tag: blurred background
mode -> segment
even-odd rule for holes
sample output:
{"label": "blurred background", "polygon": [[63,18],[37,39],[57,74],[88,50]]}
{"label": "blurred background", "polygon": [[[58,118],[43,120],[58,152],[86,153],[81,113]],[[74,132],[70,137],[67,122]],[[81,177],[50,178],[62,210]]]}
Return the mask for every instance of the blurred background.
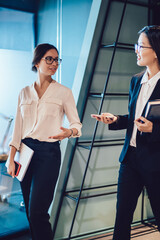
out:
{"label": "blurred background", "polygon": [[[18,179],[13,179],[7,174],[5,164],[7,157],[13,128],[17,105],[18,95],[22,88],[33,83],[36,79],[36,74],[31,71],[31,66],[33,51],[36,45],[40,43],[50,43],[56,46],[63,61],[54,79],[72,89],[83,126],[82,137],[78,140],[64,140],[61,145],[62,155],[62,162],[61,171],[53,203],[50,209],[51,219],[54,232],[54,239],[83,239],[87,237],[113,231],[116,202],[116,190],[119,165],[118,158],[124,142],[125,131],[109,132],[106,126],[99,124],[94,120],[90,118],[90,114],[108,111],[117,114],[127,114],[128,94],[130,80],[133,75],[143,70],[136,65],[136,56],[134,52],[134,43],[137,43],[138,32],[143,26],[154,24],[160,24],[160,1],[156,0],[49,0],[0,0],[0,133],[0,239],[9,239],[13,236],[28,231],[28,224]],[[139,201],[134,217],[134,225],[149,223],[154,220],[145,189]],[[68,124],[66,119],[64,125]]]}

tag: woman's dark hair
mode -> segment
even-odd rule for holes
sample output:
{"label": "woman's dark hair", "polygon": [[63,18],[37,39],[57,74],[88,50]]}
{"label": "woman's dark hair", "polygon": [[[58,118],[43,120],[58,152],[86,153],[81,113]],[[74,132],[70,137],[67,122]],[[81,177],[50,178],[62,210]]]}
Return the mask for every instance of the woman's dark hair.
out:
{"label": "woman's dark hair", "polygon": [[152,25],[150,26],[146,26],[138,32],[138,34],[145,33],[153,50],[154,50],[157,56],[159,63],[160,65],[160,26],[156,25]]}
{"label": "woman's dark hair", "polygon": [[57,51],[58,55],[59,53],[56,47],[53,45],[46,43],[42,44],[37,45],[36,49],[35,47],[32,63],[32,71],[38,72],[37,71],[37,69],[35,65],[38,64],[45,54],[45,53],[51,49],[55,49]]}

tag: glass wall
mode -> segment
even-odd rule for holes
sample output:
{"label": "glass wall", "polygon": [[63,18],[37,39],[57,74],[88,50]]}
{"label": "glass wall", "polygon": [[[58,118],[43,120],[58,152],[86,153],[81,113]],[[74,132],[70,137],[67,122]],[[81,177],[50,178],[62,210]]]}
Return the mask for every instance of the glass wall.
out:
{"label": "glass wall", "polygon": [[34,46],[34,14],[5,8],[0,8],[0,30],[1,34],[0,43],[0,213],[0,237],[28,228],[28,224],[23,205],[23,201],[19,183],[17,179],[12,179],[7,173],[5,163],[8,153],[8,144],[11,138],[11,137],[17,105],[18,95],[20,91],[24,86],[29,85],[35,80],[35,74],[31,70],[32,53]]}
{"label": "glass wall", "polygon": [[67,0],[58,0],[54,1],[48,0],[40,0],[38,15],[38,34],[37,39],[38,43],[42,43],[46,42],[50,43],[54,45],[58,48],[60,56],[62,59],[62,63],[59,69],[59,75],[56,80],[60,82],[67,87],[72,88],[73,82],[74,82],[75,74],[83,41],[85,32],[92,3],[93,0],[83,0],[79,1]]}

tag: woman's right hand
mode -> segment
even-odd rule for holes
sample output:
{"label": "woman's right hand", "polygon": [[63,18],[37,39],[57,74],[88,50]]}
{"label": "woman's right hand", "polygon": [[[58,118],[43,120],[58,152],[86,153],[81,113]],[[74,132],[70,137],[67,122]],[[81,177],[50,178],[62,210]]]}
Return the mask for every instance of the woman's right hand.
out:
{"label": "woman's right hand", "polygon": [[100,121],[106,124],[111,124],[116,121],[117,121],[117,116],[114,115],[110,113],[102,113],[101,115],[93,114],[92,113],[91,117],[97,119],[95,120]]}
{"label": "woman's right hand", "polygon": [[15,175],[15,164],[13,159],[10,159],[9,162],[9,166],[8,164],[7,170],[8,174],[12,176],[14,179]]}
{"label": "woman's right hand", "polygon": [[110,113],[104,113],[100,114],[102,115],[101,121],[106,124],[111,124],[116,121],[117,121],[117,116],[114,115]]}

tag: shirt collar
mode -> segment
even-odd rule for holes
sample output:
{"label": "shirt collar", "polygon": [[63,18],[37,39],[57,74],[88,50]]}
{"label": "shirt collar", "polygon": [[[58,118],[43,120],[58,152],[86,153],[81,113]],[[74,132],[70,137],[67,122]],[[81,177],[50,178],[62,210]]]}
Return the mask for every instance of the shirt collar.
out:
{"label": "shirt collar", "polygon": [[38,100],[39,98],[37,92],[35,88],[35,81],[31,86],[31,90],[35,99]]}
{"label": "shirt collar", "polygon": [[146,71],[143,76],[141,82],[141,84],[147,83],[151,86],[155,85],[160,78],[160,71],[150,79],[148,81],[148,76],[147,71]]}

